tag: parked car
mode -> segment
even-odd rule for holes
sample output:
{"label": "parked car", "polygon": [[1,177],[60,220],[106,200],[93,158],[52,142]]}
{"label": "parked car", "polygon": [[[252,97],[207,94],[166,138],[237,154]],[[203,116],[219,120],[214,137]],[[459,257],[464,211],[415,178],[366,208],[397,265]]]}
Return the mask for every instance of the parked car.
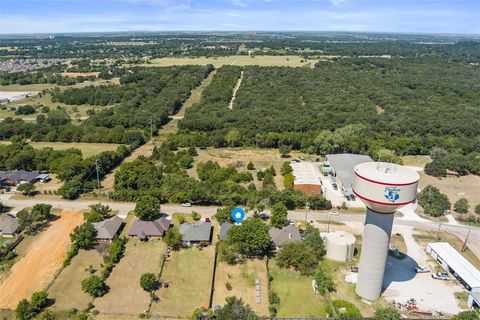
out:
{"label": "parked car", "polygon": [[332,211],[328,213],[331,215],[336,216],[340,215],[339,214],[339,212],[337,211]]}
{"label": "parked car", "polygon": [[183,203],[182,206],[185,207],[190,207],[193,205],[191,203],[187,202],[185,203]]}
{"label": "parked car", "polygon": [[433,279],[442,280],[449,280],[450,278],[449,279],[448,273],[435,272],[437,273],[432,273],[432,275],[431,275]]}
{"label": "parked car", "polygon": [[426,267],[418,266],[416,267],[415,268],[415,272],[418,273],[427,273],[431,271]]}

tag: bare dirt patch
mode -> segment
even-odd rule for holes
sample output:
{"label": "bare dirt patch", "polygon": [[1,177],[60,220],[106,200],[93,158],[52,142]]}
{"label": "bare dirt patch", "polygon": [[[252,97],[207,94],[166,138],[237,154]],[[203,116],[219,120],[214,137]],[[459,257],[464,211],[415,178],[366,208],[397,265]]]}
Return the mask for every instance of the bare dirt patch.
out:
{"label": "bare dirt patch", "polygon": [[480,203],[480,176],[470,175],[458,177],[454,176],[448,176],[441,179],[427,175],[420,171],[420,176],[419,187],[422,189],[429,185],[435,186],[443,193],[447,195],[452,204],[460,198],[466,198],[472,208],[476,205]]}
{"label": "bare dirt patch", "polygon": [[31,245],[27,254],[12,267],[11,274],[0,286],[0,308],[15,308],[18,303],[21,299],[29,297],[33,292],[41,290],[51,281],[55,273],[61,266],[70,243],[69,235],[73,228],[83,222],[83,216],[77,212],[65,210],[61,214],[58,220],[53,221],[48,229],[38,236],[35,242]]}

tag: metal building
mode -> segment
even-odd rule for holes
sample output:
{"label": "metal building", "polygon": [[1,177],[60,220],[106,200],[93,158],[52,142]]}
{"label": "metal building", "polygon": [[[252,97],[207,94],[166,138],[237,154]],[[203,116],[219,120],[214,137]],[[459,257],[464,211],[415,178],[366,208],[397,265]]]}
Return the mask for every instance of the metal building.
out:
{"label": "metal building", "polygon": [[336,232],[331,232],[326,235],[326,257],[329,259],[343,262],[352,260],[354,255],[355,247],[355,243],[356,239],[352,234],[342,231],[334,231]]}

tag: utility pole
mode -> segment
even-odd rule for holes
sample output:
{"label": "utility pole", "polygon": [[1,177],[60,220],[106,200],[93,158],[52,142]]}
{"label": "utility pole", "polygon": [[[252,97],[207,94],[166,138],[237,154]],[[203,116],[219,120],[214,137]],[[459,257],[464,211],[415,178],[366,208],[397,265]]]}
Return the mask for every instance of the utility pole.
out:
{"label": "utility pole", "polygon": [[461,249],[461,252],[463,252],[467,249],[466,248],[470,234],[471,230],[473,229],[471,227],[469,230],[466,238]]}
{"label": "utility pole", "polygon": [[440,232],[442,224],[443,223],[439,223],[439,225],[437,233],[437,240],[441,239],[440,238]]}
{"label": "utility pole", "polygon": [[101,186],[99,176],[99,168],[98,161],[96,158],[95,163],[95,165],[97,178],[97,182],[98,190],[102,189],[101,188]]}
{"label": "utility pole", "polygon": [[309,204],[307,201],[305,208],[305,221],[304,221],[306,225],[307,221],[307,213],[309,208]]}

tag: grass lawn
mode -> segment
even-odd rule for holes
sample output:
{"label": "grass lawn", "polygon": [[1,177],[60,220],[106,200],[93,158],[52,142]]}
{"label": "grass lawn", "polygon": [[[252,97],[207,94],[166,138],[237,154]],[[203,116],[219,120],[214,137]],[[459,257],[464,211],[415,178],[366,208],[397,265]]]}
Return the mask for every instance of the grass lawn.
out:
{"label": "grass lawn", "polygon": [[88,277],[90,274],[87,269],[91,264],[97,271],[95,274],[99,275],[100,266],[103,262],[101,254],[94,250],[84,251],[86,250],[81,250],[77,256],[73,258],[72,263],[62,271],[49,289],[48,291],[49,297],[55,299],[54,309],[67,310],[71,308],[75,308],[81,310],[87,307],[88,303],[92,301],[92,299],[90,295],[82,291],[81,286],[81,281]]}
{"label": "grass lawn", "polygon": [[186,318],[190,316],[195,309],[204,305],[208,306],[211,286],[215,249],[213,244],[201,250],[194,248],[182,249],[177,252],[173,252],[171,256],[166,262],[161,279],[161,281],[169,284],[169,287],[160,289],[157,294],[160,298],[159,302],[152,305],[151,312],[153,316]]}
{"label": "grass lawn", "polygon": [[166,58],[151,59],[151,64],[145,66],[161,66],[184,65],[203,65],[212,64],[216,67],[219,67],[223,65],[233,65],[244,66],[248,65],[271,66],[304,67],[303,66],[313,67],[317,60],[305,60],[299,56],[267,56],[269,55],[259,56],[235,55],[236,56],[215,57],[205,58],[207,57]]}
{"label": "grass lawn", "polygon": [[[265,260],[254,259],[256,260],[247,260],[245,263],[236,265],[229,265],[223,262],[218,262],[216,273],[215,286],[213,305],[224,305],[226,297],[235,296],[242,299],[247,304],[249,304],[256,313],[261,316],[269,316],[268,308],[269,304],[268,299],[268,282],[266,264]],[[261,303],[256,305],[255,292],[255,279],[260,279],[260,285]],[[229,291],[226,287],[226,282],[230,282],[233,288]]]}
{"label": "grass lawn", "polygon": [[277,313],[277,317],[321,317],[326,315],[326,309],[325,301],[320,295],[316,295],[312,288],[312,277],[308,276],[303,276],[296,272],[291,270],[281,269],[277,266],[275,261],[271,260],[269,263],[269,267],[273,280],[271,284],[274,291],[276,291],[280,299],[280,307]]}
{"label": "grass lawn", "polygon": [[150,297],[148,293],[141,288],[139,283],[141,275],[148,272],[156,274],[160,271],[161,260],[166,247],[162,240],[156,239],[144,242],[132,238],[127,242],[125,250],[125,255],[115,267],[106,282],[109,287],[109,292],[104,296],[93,301],[94,307],[102,313],[109,314],[120,314],[137,315],[147,310],[150,302]]}

